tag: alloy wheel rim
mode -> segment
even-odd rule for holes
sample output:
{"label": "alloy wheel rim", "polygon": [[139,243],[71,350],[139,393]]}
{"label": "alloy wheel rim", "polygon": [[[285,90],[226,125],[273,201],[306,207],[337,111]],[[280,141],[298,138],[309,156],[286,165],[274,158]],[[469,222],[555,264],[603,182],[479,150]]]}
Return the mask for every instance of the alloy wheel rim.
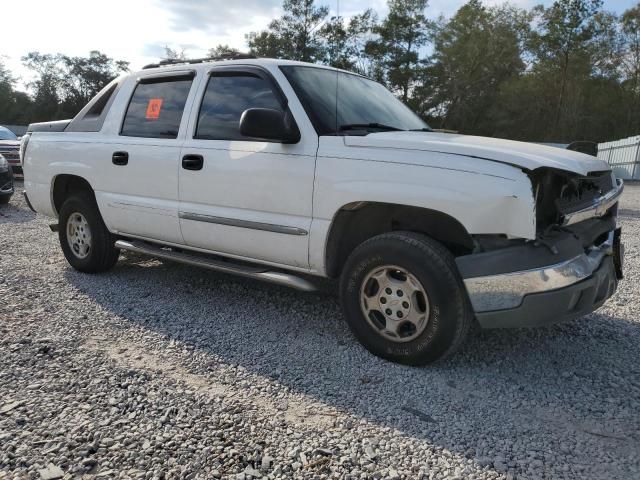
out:
{"label": "alloy wheel rim", "polygon": [[80,213],[74,212],[68,217],[66,229],[68,245],[75,256],[80,259],[84,259],[90,254],[92,246],[92,239],[89,225],[85,217]]}
{"label": "alloy wheel rim", "polygon": [[379,335],[388,340],[399,343],[412,341],[423,333],[428,323],[430,308],[428,296],[420,281],[406,269],[393,265],[389,265],[374,268],[364,279],[360,292],[361,310],[369,324]]}

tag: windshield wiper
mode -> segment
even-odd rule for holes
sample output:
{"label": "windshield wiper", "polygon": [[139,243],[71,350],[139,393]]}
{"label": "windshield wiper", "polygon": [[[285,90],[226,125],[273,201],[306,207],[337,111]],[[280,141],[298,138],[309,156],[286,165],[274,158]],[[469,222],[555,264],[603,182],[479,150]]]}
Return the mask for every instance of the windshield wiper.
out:
{"label": "windshield wiper", "polygon": [[338,129],[339,131],[350,130],[356,130],[377,129],[387,131],[404,131],[403,129],[379,123],[364,123],[360,124],[346,124],[340,125]]}
{"label": "windshield wiper", "polygon": [[424,128],[416,129],[412,129],[408,131],[419,132],[434,132],[434,130],[432,128],[428,127],[422,127]]}

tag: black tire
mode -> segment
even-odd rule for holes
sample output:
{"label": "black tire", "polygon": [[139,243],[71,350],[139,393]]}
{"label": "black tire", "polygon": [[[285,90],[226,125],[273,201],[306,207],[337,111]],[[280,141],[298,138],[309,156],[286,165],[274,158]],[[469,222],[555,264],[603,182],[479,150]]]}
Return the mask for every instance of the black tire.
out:
{"label": "black tire", "polygon": [[[108,230],[104,223],[93,195],[85,194],[70,196],[63,204],[59,216],[59,241],[64,254],[68,262],[74,269],[86,273],[97,273],[107,271],[113,267],[118,259],[120,251],[114,247],[116,239]],[[67,228],[69,217],[75,213],[79,213],[86,219],[91,233],[91,247],[86,258],[81,258],[76,255],[69,244]]]}
{"label": "black tire", "polygon": [[[348,325],[358,340],[374,355],[399,363],[411,365],[425,365],[452,354],[462,345],[468,334],[473,318],[471,306],[462,280],[458,272],[453,256],[444,246],[424,235],[408,232],[392,232],[373,237],[357,247],[348,259],[342,273],[340,284],[341,301]],[[416,337],[403,343],[388,339],[373,328],[361,307],[361,289],[370,272],[387,265],[397,266],[406,270],[422,284],[427,295],[429,307],[426,326],[422,332],[415,331]]]}
{"label": "black tire", "polygon": [[0,204],[4,205],[9,203],[12,196],[13,195],[3,195],[1,196],[0,197]]}

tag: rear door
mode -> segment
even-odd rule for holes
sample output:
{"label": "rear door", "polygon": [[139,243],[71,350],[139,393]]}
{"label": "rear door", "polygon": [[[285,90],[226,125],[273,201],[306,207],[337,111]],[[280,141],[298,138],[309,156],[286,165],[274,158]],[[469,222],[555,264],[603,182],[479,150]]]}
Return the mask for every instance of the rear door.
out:
{"label": "rear door", "polygon": [[[232,256],[257,260],[305,269],[309,268],[308,251],[312,212],[312,199],[317,136],[298,103],[290,102],[272,75],[261,67],[213,67],[208,78],[204,77],[192,116],[182,155],[179,186],[180,196],[180,224],[185,243],[190,246]],[[286,144],[245,137],[238,131],[241,114],[249,108],[267,108],[285,111],[293,117],[301,133],[301,140],[296,144]],[[189,159],[201,159],[201,167],[193,169]]]}
{"label": "rear door", "polygon": [[97,194],[104,220],[112,231],[122,234],[179,244],[183,243],[178,217],[178,177],[180,153],[184,140],[186,128],[181,119],[187,118],[193,98],[192,88],[196,74],[190,70],[151,75],[137,79],[133,87],[129,86],[129,99],[119,118],[123,119],[116,134],[107,136],[107,142],[100,147],[105,167],[99,180],[100,190]]}

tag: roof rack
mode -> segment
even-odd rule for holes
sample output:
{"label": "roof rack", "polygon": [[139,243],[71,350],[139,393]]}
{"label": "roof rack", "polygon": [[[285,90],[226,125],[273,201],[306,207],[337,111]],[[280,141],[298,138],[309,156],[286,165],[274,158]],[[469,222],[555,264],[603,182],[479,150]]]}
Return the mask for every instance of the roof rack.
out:
{"label": "roof rack", "polygon": [[206,57],[194,59],[168,59],[155,63],[149,64],[143,67],[143,70],[173,65],[188,64],[195,64],[218,61],[248,59],[255,59],[259,57],[246,53],[229,53],[214,57]]}

